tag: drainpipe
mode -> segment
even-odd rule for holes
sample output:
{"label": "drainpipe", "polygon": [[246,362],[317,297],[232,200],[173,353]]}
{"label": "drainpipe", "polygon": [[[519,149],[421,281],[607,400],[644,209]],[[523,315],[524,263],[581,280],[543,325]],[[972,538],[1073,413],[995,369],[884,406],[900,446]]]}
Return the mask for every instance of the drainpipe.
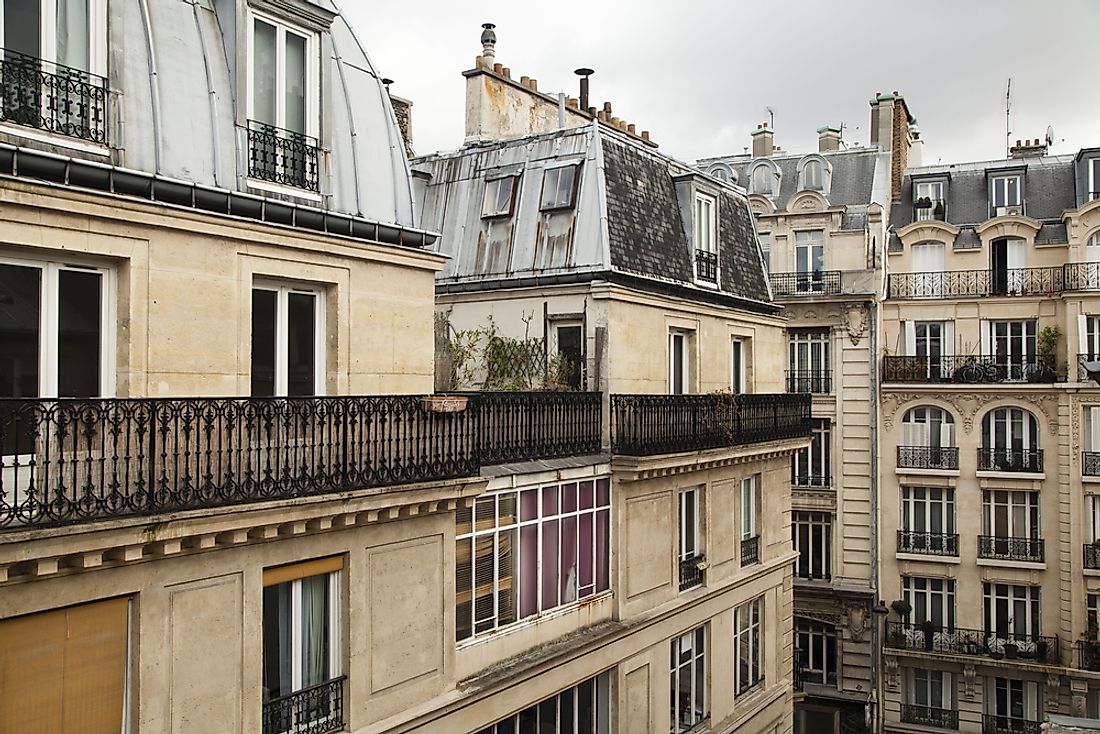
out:
{"label": "drainpipe", "polygon": [[[870,495],[871,517],[870,525],[871,547],[871,585],[873,610],[879,606],[879,491],[879,456],[878,411],[879,399],[878,364],[877,303],[873,300],[864,303],[868,316],[869,334],[871,351],[870,368],[871,405],[870,420],[870,458],[872,469],[870,481]],[[880,632],[885,615],[872,611],[871,646],[871,685],[872,731],[876,734],[882,731],[882,710],[880,676],[881,666],[881,645]]]}
{"label": "drainpipe", "polygon": [[161,174],[161,136],[159,83],[153,34],[151,24],[148,0],[141,0],[139,7],[145,33],[150,70],[149,77],[151,100],[151,119],[153,139],[155,172]]}

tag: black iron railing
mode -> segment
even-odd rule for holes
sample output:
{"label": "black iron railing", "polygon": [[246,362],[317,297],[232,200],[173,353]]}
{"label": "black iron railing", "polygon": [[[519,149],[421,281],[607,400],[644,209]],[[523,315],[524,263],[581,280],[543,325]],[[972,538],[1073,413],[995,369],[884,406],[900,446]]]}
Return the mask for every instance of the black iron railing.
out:
{"label": "black iron railing", "polygon": [[792,393],[828,394],[832,392],[831,370],[825,369],[815,370],[787,370],[785,376],[787,392]]}
{"label": "black iron railing", "polygon": [[1076,263],[1067,263],[1063,264],[1065,290],[1073,291],[1100,290],[1100,262],[1078,262]]}
{"label": "black iron railing", "polygon": [[760,540],[759,536],[752,536],[747,538],[742,538],[740,543],[741,551],[741,566],[744,567],[756,564],[760,562],[759,549]]}
{"label": "black iron railing", "polygon": [[1100,476],[1100,452],[1083,451],[1082,454],[1082,476]]}
{"label": "black iron railing", "polygon": [[344,728],[344,675],[265,702],[262,711],[262,734],[322,734],[339,731]]}
{"label": "black iron railing", "polygon": [[704,555],[698,555],[686,558],[681,558],[680,563],[680,576],[679,589],[682,591],[702,585],[704,577],[704,570],[700,567],[704,560]]}
{"label": "black iron railing", "polygon": [[1042,636],[1010,632],[1006,630],[995,632],[954,627],[945,629],[935,628],[929,629],[903,622],[888,622],[885,645],[891,648],[953,654],[1002,658],[1017,658],[1045,664],[1060,665],[1059,641],[1057,636]]}
{"label": "black iron railing", "polygon": [[108,113],[110,96],[107,80],[103,77],[70,67],[7,50],[0,50],[0,93],[2,97],[0,115],[4,121],[102,145],[109,144],[109,132]]}
{"label": "black iron railing", "polygon": [[933,533],[904,530],[897,530],[897,552],[928,555],[959,556],[958,541],[958,534],[952,533]]}
{"label": "black iron railing", "polygon": [[717,253],[698,249],[695,252],[696,278],[700,280],[715,283],[717,282]]}
{"label": "black iron railing", "polygon": [[1083,567],[1086,569],[1095,570],[1100,569],[1100,547],[1093,543],[1083,544]]}
{"label": "black iron railing", "polygon": [[248,152],[248,174],[251,178],[308,190],[312,192],[319,192],[319,160],[320,148],[317,138],[253,120],[249,120],[247,130]]}
{"label": "black iron railing", "polygon": [[1044,540],[1036,538],[1010,537],[978,535],[978,558],[1038,562],[1044,562]]}
{"label": "black iron railing", "polygon": [[976,270],[921,272],[890,274],[888,282],[888,298],[895,300],[972,297],[999,295],[1030,296],[1060,294],[1064,289],[1063,267],[1056,266],[1036,268],[1017,268],[1002,270]]}
{"label": "black iron railing", "polygon": [[1094,640],[1082,639],[1077,642],[1078,664],[1079,669],[1100,672],[1100,641]]}
{"label": "black iron railing", "polygon": [[1060,380],[1053,357],[1032,357],[1017,359],[1008,359],[1004,357],[970,355],[966,356],[887,356],[883,358],[883,381],[890,383],[920,383],[927,384],[950,383],[973,384],[992,384],[1009,382],[1053,383]]}
{"label": "black iron railing", "polygon": [[978,448],[978,470],[993,471],[1039,473],[1043,471],[1043,453],[1042,449],[1019,450],[988,448]]}
{"label": "black iron railing", "polygon": [[983,714],[982,734],[1040,734],[1042,727],[1041,722],[1015,717],[992,714]]}
{"label": "black iron railing", "polygon": [[597,392],[487,392],[476,394],[480,416],[480,460],[483,465],[600,453],[602,438],[602,394]]}
{"label": "black iron railing", "polygon": [[773,297],[832,295],[841,294],[841,271],[827,271],[774,273],[769,274]]}
{"label": "black iron railing", "polygon": [[814,474],[792,473],[791,483],[793,487],[802,488],[826,489],[831,487],[831,476],[824,474]]}
{"label": "black iron railing", "polygon": [[943,729],[959,729],[958,711],[911,704],[901,704],[901,722]]}
{"label": "black iron railing", "polygon": [[809,395],[771,394],[709,395],[631,395],[617,394],[611,396],[613,453],[638,456],[681,452],[738,445],[766,441],[809,436],[811,428],[811,403]]}
{"label": "black iron railing", "polygon": [[958,447],[898,446],[897,451],[897,468],[948,470],[958,470]]}

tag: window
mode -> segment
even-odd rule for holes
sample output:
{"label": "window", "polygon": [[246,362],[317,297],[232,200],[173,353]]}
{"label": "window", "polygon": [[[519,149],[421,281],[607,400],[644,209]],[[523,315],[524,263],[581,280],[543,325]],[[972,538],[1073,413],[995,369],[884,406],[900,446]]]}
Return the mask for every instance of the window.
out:
{"label": "window", "polygon": [[695,198],[694,223],[694,238],[696,273],[696,279],[712,283],[717,283],[717,203],[713,197],[697,194]]}
{"label": "window", "polygon": [[1078,315],[1078,329],[1081,354],[1086,360],[1092,361],[1100,359],[1100,316],[1094,315]]}
{"label": "window", "polygon": [[903,360],[906,371],[912,370],[913,377],[919,377],[936,382],[951,378],[955,366],[952,357],[954,349],[954,321],[902,321],[901,329],[905,347],[905,353],[914,359]]}
{"label": "window", "polygon": [[751,186],[751,192],[758,194],[770,194],[774,193],[774,188],[773,183],[775,175],[771,167],[768,163],[761,163],[753,167],[750,180]]}
{"label": "window", "polygon": [[688,349],[689,333],[672,329],[669,333],[669,393],[675,395],[688,393],[689,368]]}
{"label": "window", "polygon": [[573,207],[577,181],[578,165],[572,164],[546,169],[543,176],[540,210],[564,209]]}
{"label": "window", "polygon": [[992,681],[992,704],[989,712],[994,719],[993,726],[986,729],[995,732],[1018,732],[1038,729],[1038,726],[1026,727],[1022,721],[1039,722],[1039,691],[1037,682],[996,677]]}
{"label": "window", "polygon": [[735,608],[735,687],[736,695],[740,695],[750,690],[763,681],[761,632],[762,598],[758,598]]}
{"label": "window", "polygon": [[982,535],[1004,538],[1039,538],[1040,531],[1039,508],[1039,493],[1026,491],[983,490],[983,501]]}
{"label": "window", "polygon": [[324,394],[324,317],[323,300],[319,291],[297,286],[273,284],[256,284],[252,294],[252,359],[251,394],[256,397],[285,396],[308,396]]}
{"label": "window", "polygon": [[1086,640],[1096,640],[1100,630],[1100,594],[1087,594],[1086,605]]}
{"label": "window", "polygon": [[790,330],[789,335],[789,370],[787,374],[787,391],[795,393],[831,393],[830,348],[830,334],[828,330]]}
{"label": "window", "polygon": [[113,395],[113,332],[115,317],[110,312],[111,270],[48,262],[14,260],[0,260],[0,373],[0,397],[59,397],[82,398]]}
{"label": "window", "polygon": [[828,174],[827,168],[825,163],[819,159],[815,158],[811,158],[804,161],[801,168],[801,181],[800,190],[824,191],[826,188],[826,178]]}
{"label": "window", "polygon": [[680,591],[701,585],[703,581],[703,572],[699,565],[703,558],[701,546],[701,529],[700,498],[701,490],[697,488],[685,489],[679,493],[679,548],[678,553],[680,572]]}
{"label": "window", "polygon": [[609,589],[609,545],[610,481],[605,478],[484,494],[470,506],[456,511],[456,638],[462,640]]}
{"label": "window", "polygon": [[607,734],[611,731],[610,710],[610,672],[604,672],[529,707],[518,713],[481,730],[476,734],[556,734],[560,732],[574,732],[578,734]]}
{"label": "window", "polygon": [[562,323],[554,323],[552,330],[552,350],[554,354],[550,366],[551,376],[557,384],[575,390],[581,390],[584,383],[584,350],[583,323]]}
{"label": "window", "polygon": [[741,566],[743,567],[759,562],[760,558],[758,519],[761,501],[760,488],[761,476],[759,474],[741,479],[740,538]]}
{"label": "window", "polygon": [[688,731],[708,717],[709,713],[706,693],[707,683],[707,675],[705,654],[706,628],[702,626],[673,639],[671,643],[671,669],[670,673],[671,693],[671,720],[670,733],[677,734]]}
{"label": "window", "polygon": [[798,292],[820,292],[825,289],[824,268],[824,233],[821,229],[795,232],[796,273],[800,276],[797,281]]}
{"label": "window", "polygon": [[991,199],[993,211],[991,216],[1001,216],[1011,214],[1023,214],[1021,180],[1019,174],[1009,176],[996,176],[991,179]]}
{"label": "window", "polygon": [[[923,668],[907,668],[909,683],[906,698],[909,705],[925,708],[943,710],[954,710],[953,696],[954,690],[954,681],[951,673],[946,671]],[[925,716],[926,722],[911,722],[914,723],[931,723],[932,716]]]}
{"label": "window", "polygon": [[763,259],[764,267],[767,273],[771,274],[771,255],[772,237],[771,233],[760,233],[758,237],[761,249]]}
{"label": "window", "polygon": [[999,381],[1016,381],[1027,380],[1035,372],[1037,348],[1037,322],[1034,318],[1025,320],[1002,320],[983,322],[982,326],[983,330],[988,330],[987,342],[989,349],[988,353],[994,357]]}
{"label": "window", "polygon": [[901,530],[902,536],[898,551],[948,555],[958,555],[958,541],[955,523],[955,490],[947,488],[903,486],[901,490]]}
{"label": "window", "polygon": [[342,557],[331,557],[292,565],[265,569],[263,576],[263,714],[265,734],[322,730],[321,722],[332,723],[328,731],[339,729],[343,723],[343,712],[340,580],[343,563]]}
{"label": "window", "polygon": [[746,392],[745,373],[745,342],[742,338],[734,337],[731,341],[731,392],[735,394],[739,394]]}
{"label": "window", "polygon": [[795,564],[795,576],[805,579],[831,579],[831,532],[832,518],[830,512],[792,511],[792,538],[794,550],[798,555]]}
{"label": "window", "polygon": [[1024,240],[1017,238],[1002,238],[992,241],[990,250],[991,292],[995,295],[1016,295],[1025,293],[1026,259],[1026,244]]}
{"label": "window", "polygon": [[1096,158],[1089,161],[1089,174],[1088,201],[1100,199],[1100,158]]}
{"label": "window", "polygon": [[512,216],[513,208],[519,181],[519,176],[512,176],[505,176],[487,180],[484,194],[482,214],[482,218],[495,217],[503,217]]}
{"label": "window", "polygon": [[910,604],[912,609],[908,621],[916,625],[929,619],[939,629],[953,630],[955,625],[955,580],[909,576],[902,576],[902,595],[904,600]]}
{"label": "window", "polygon": [[979,469],[990,469],[1004,471],[1025,471],[1036,472],[1041,471],[1041,460],[1038,449],[1038,426],[1035,417],[1029,412],[1020,408],[999,408],[985,414],[982,423],[982,438],[981,459]]}
{"label": "window", "polygon": [[914,197],[914,210],[915,214],[914,221],[923,221],[934,220],[945,221],[944,181],[931,181],[929,182],[915,182],[913,187]]}
{"label": "window", "polygon": [[914,290],[914,296],[921,298],[938,298],[943,296],[944,290],[945,245],[941,242],[922,242],[911,246],[911,257],[913,277],[918,280],[919,285]]}
{"label": "window", "polygon": [[791,465],[791,482],[794,487],[831,487],[831,432],[829,419],[812,419],[811,445],[807,448],[801,449],[794,454]]}
{"label": "window", "polygon": [[923,447],[936,449],[955,447],[955,426],[951,413],[935,406],[918,406],[907,411],[903,417],[902,430],[902,446]]}
{"label": "window", "polygon": [[59,734],[115,734],[125,731],[128,670],[129,600],[123,598],[97,602],[0,620],[0,681],[0,730],[7,732],[49,732]]}
{"label": "window", "polygon": [[795,616],[796,647],[800,651],[803,664],[802,680],[806,682],[829,685],[835,685],[837,681],[837,651],[835,626]]}
{"label": "window", "polygon": [[985,633],[1001,638],[1022,638],[1026,642],[1029,637],[1038,637],[1040,628],[1040,587],[984,582],[983,587]]}

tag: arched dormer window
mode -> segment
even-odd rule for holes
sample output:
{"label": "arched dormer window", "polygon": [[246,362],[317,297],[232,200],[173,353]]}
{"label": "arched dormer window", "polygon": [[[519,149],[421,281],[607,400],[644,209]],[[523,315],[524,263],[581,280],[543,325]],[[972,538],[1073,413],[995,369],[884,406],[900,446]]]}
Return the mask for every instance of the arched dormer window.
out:
{"label": "arched dormer window", "polygon": [[736,176],[730,167],[723,163],[715,163],[708,169],[707,173],[720,181],[732,183],[736,183]]}
{"label": "arched dormer window", "polygon": [[775,166],[769,161],[760,161],[751,168],[750,179],[750,193],[769,195],[773,195],[778,193],[779,185],[779,173]]}
{"label": "arched dormer window", "polygon": [[830,188],[831,176],[831,166],[820,156],[806,156],[799,164],[799,190],[811,190],[827,194]]}
{"label": "arched dormer window", "polygon": [[985,414],[982,423],[982,445],[979,451],[979,470],[1022,472],[1042,472],[1042,451],[1038,448],[1039,438],[1038,423],[1034,415],[1023,408],[1004,407],[992,410]]}

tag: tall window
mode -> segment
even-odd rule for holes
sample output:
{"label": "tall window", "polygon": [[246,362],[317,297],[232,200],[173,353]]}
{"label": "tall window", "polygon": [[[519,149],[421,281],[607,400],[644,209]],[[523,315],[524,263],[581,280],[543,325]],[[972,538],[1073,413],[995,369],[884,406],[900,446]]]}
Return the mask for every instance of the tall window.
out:
{"label": "tall window", "polygon": [[0,0],[2,10],[3,48],[9,61],[17,54],[63,65],[74,69],[101,75],[106,75],[106,0]]}
{"label": "tall window", "polygon": [[[1081,353],[1088,359],[1093,360],[1100,359],[1100,315],[1080,315],[1079,320],[1079,334]],[[1097,235],[1097,244],[1100,245],[1100,235]],[[1100,281],[1096,284],[1100,287]]]}
{"label": "tall window", "polygon": [[701,529],[700,492],[698,488],[682,490],[679,494],[679,537],[678,554],[680,570],[680,591],[700,585],[703,581],[703,575],[699,563],[703,557],[701,542]]}
{"label": "tall window", "polygon": [[763,602],[762,598],[758,598],[735,608],[735,695],[740,695],[750,690],[763,681],[764,674],[762,660],[761,618]]}
{"label": "tall window", "polygon": [[992,680],[992,699],[991,713],[995,717],[996,731],[1014,732],[1027,730],[1019,720],[1038,722],[1040,714],[1038,684],[1033,681],[1027,681],[997,677]]}
{"label": "tall window", "polygon": [[751,189],[752,193],[763,194],[773,194],[773,188],[774,174],[772,168],[766,163],[761,163],[752,168],[751,179]]}
{"label": "tall window", "polygon": [[299,134],[316,135],[317,93],[315,51],[316,35],[265,15],[252,13],[252,83],[249,118],[263,124]]}
{"label": "tall window", "polygon": [[792,511],[792,537],[794,549],[798,556],[795,562],[795,576],[806,579],[831,579],[831,539],[832,517],[828,512]]}
{"label": "tall window", "polygon": [[731,339],[731,392],[738,394],[746,392],[745,373],[745,340],[741,338],[735,337]]}
{"label": "tall window", "polygon": [[669,393],[675,395],[689,393],[689,334],[683,331],[671,330],[668,338],[669,348]]}
{"label": "tall window", "polygon": [[1040,587],[1034,586],[1002,584],[987,582],[983,584],[985,632],[1002,638],[1036,636],[1040,635]]}
{"label": "tall window", "polygon": [[952,415],[943,409],[933,406],[918,406],[907,411],[903,417],[902,430],[902,445],[914,447],[946,448],[955,446],[955,426]]}
{"label": "tall window", "polygon": [[821,230],[795,231],[795,254],[798,292],[819,292],[825,289],[824,274],[824,232]]}
{"label": "tall window", "polygon": [[[263,576],[263,691],[265,732],[294,732],[310,730],[321,722],[331,722],[334,730],[343,724],[341,684],[336,682],[341,676],[340,578],[343,565],[342,557],[332,557],[294,565],[265,569]],[[305,696],[299,701],[286,698],[298,692],[331,682],[332,688]]]}
{"label": "tall window", "polygon": [[953,696],[954,690],[954,681],[951,673],[940,670],[933,670],[921,667],[907,669],[910,681],[906,703],[920,707],[943,710],[954,710]]}
{"label": "tall window", "polygon": [[993,241],[990,246],[991,289],[993,294],[1023,294],[1025,282],[1024,283],[1027,250],[1025,241],[1019,238],[1000,238]]}
{"label": "tall window", "polygon": [[955,519],[955,489],[934,487],[906,487],[901,489],[902,507],[901,521],[903,533],[909,536],[904,539],[908,544],[898,550],[922,551],[935,553],[954,554],[958,553]]}
{"label": "tall window", "polygon": [[930,620],[938,629],[953,630],[955,626],[955,581],[948,579],[927,578],[912,576],[902,576],[902,595],[904,600],[910,604],[912,609],[908,621],[915,624]]}
{"label": "tall window", "polygon": [[1088,201],[1100,199],[1100,158],[1094,158],[1089,163],[1089,186]]}
{"label": "tall window", "polygon": [[717,208],[714,198],[703,195],[695,195],[695,217],[694,242],[696,250],[711,253],[716,252]]}
{"label": "tall window", "polygon": [[996,490],[983,490],[982,535],[1004,538],[1027,538],[1036,539],[1040,538],[1039,492]]}
{"label": "tall window", "polygon": [[572,164],[547,169],[544,173],[540,209],[545,210],[572,208],[574,204],[578,165]]}
{"label": "tall window", "polygon": [[915,221],[945,220],[944,181],[933,181],[929,182],[914,182],[914,203]]}
{"label": "tall window", "polygon": [[789,335],[789,369],[787,377],[787,391],[799,393],[831,393],[830,348],[830,335],[828,330],[790,330]]}
{"label": "tall window", "polygon": [[488,493],[477,498],[472,506],[456,511],[456,638],[460,640],[498,628],[527,617],[609,590],[610,481],[606,478],[502,492]]}
{"label": "tall window", "polygon": [[757,524],[760,510],[760,474],[741,479],[740,538],[739,544],[740,548],[741,567],[760,562],[760,532]]}
{"label": "tall window", "polygon": [[1000,380],[1027,380],[1032,373],[1036,361],[1037,339],[1037,322],[1033,318],[1024,320],[997,320],[988,322],[990,353],[995,358]]}
{"label": "tall window", "polygon": [[583,324],[574,322],[558,322],[553,325],[552,335],[553,339],[552,350],[554,357],[551,363],[551,374],[557,383],[575,390],[581,390],[584,383],[584,347]]}
{"label": "tall window", "polygon": [[477,734],[546,734],[562,732],[574,732],[578,734],[607,734],[611,731],[610,710],[610,672],[604,672],[563,691],[477,732]]}
{"label": "tall window", "polygon": [[825,171],[823,163],[817,159],[809,159],[804,162],[801,171],[802,176],[801,189],[806,190],[822,191],[825,187]]}
{"label": "tall window", "polygon": [[831,432],[829,419],[812,419],[811,445],[796,452],[791,461],[791,482],[793,486],[812,487],[831,487]]}
{"label": "tall window", "polygon": [[80,398],[108,396],[113,393],[112,360],[113,346],[111,338],[115,317],[109,313],[111,271],[99,268],[85,268],[66,264],[5,259],[0,262],[0,397],[67,397]]}
{"label": "tall window", "polygon": [[996,176],[991,179],[991,198],[993,209],[992,216],[1000,216],[1008,214],[1022,214],[1022,191],[1020,175]]}
{"label": "tall window", "polygon": [[795,623],[796,645],[802,656],[803,666],[802,679],[807,682],[830,685],[835,685],[837,676],[837,646],[835,626],[796,616]]}
{"label": "tall window", "polygon": [[915,296],[923,298],[940,298],[944,292],[945,245],[941,242],[922,242],[912,245],[911,250],[911,267],[914,278],[919,279],[920,288],[916,289]]}
{"label": "tall window", "polygon": [[320,291],[298,286],[257,283],[252,292],[252,360],[251,393],[257,397],[282,396],[308,396],[324,394],[324,309]]}
{"label": "tall window", "polygon": [[765,270],[769,273],[771,273],[771,259],[772,237],[771,233],[760,233],[758,236],[764,263]]}
{"label": "tall window", "polygon": [[1038,455],[1038,424],[1033,414],[1021,408],[998,408],[985,414],[982,423],[982,448],[979,468],[1009,471],[1025,471],[1036,472],[1041,470],[1041,462]]}
{"label": "tall window", "polygon": [[706,636],[706,627],[702,626],[677,637],[671,641],[671,669],[670,673],[671,691],[671,734],[678,734],[688,731],[708,717],[709,713],[707,695],[707,673],[705,652]]}

